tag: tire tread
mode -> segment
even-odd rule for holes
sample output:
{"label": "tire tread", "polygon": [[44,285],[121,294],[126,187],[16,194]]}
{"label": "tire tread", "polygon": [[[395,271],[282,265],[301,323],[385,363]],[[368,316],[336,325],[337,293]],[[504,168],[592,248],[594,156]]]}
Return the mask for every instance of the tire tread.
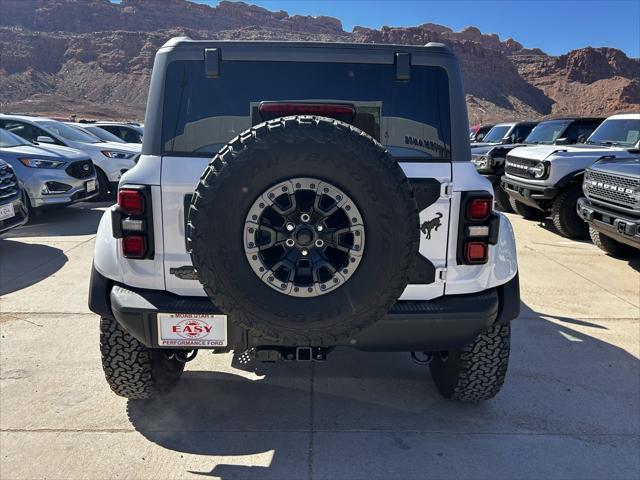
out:
{"label": "tire tread", "polygon": [[112,391],[118,395],[131,399],[150,399],[171,389],[181,376],[185,364],[168,359],[162,351],[148,348],[123,329],[115,320],[108,318],[100,318],[100,346],[103,370],[107,381]]}
{"label": "tire tread", "polygon": [[[391,304],[399,298],[408,282],[409,271],[419,247],[418,213],[411,186],[399,165],[378,142],[362,131],[348,124],[324,117],[306,116],[294,116],[274,119],[255,126],[235,137],[215,155],[202,175],[191,203],[187,228],[187,242],[192,260],[204,289],[211,300],[224,312],[232,312],[233,321],[246,329],[250,333],[267,341],[278,341],[293,345],[320,345],[334,343],[346,337],[350,337],[385,315]],[[265,139],[270,136],[276,136],[282,142],[318,142],[329,141],[340,144],[348,149],[368,149],[367,168],[375,172],[382,183],[381,188],[388,189],[399,193],[400,202],[394,208],[402,220],[404,231],[396,231],[395,240],[404,242],[401,257],[396,259],[397,268],[387,280],[387,295],[372,299],[366,310],[361,310],[357,319],[352,322],[332,323],[329,316],[324,317],[322,325],[307,324],[304,329],[279,326],[275,328],[245,311],[220,278],[220,274],[209,266],[211,263],[206,249],[193,248],[195,243],[203,245],[208,243],[204,229],[199,227],[198,217],[207,201],[228,178],[234,175],[235,167],[250,160],[251,155],[241,155],[247,150],[259,151],[269,147]]]}

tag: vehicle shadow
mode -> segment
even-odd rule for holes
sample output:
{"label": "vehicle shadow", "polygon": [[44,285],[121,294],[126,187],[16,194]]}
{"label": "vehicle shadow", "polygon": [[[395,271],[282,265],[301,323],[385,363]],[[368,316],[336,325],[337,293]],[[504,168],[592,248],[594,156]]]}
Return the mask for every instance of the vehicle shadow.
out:
{"label": "vehicle shadow", "polygon": [[0,296],[22,289],[39,282],[52,275],[65,265],[68,259],[61,249],[41,244],[36,244],[0,239]]}
{"label": "vehicle shadow", "polygon": [[551,218],[545,218],[541,220],[537,220],[539,226],[544,229],[558,236],[562,239],[578,243],[586,244],[590,244],[592,243],[589,238],[583,239],[570,239],[564,236],[558,231],[553,222]]}
{"label": "vehicle shadow", "polygon": [[[499,478],[629,478],[637,474],[637,442],[625,441],[640,434],[639,408],[640,361],[624,349],[590,335],[608,336],[608,328],[595,322],[547,316],[524,307],[522,318],[513,323],[512,352],[508,376],[503,390],[495,399],[478,405],[460,404],[442,399],[430,380],[427,368],[410,363],[408,354],[388,353],[366,353],[338,348],[324,364],[247,364],[242,368],[258,375],[252,378],[243,372],[186,371],[178,386],[166,396],[149,402],[128,401],[128,416],[134,428],[148,440],[177,452],[211,456],[212,468],[203,472],[195,469],[189,473],[226,478],[424,478],[426,471],[430,477]],[[270,453],[270,459],[260,466],[247,465],[255,455]]]}
{"label": "vehicle shadow", "polygon": [[7,232],[2,238],[48,237],[57,236],[75,236],[95,234],[99,223],[105,209],[112,205],[114,202],[83,202],[64,208],[42,211],[39,215],[30,218],[29,223],[23,226]]}
{"label": "vehicle shadow", "polygon": [[[609,254],[605,254],[609,256],[620,260],[627,261],[628,265],[635,270],[640,272],[640,251],[636,251],[635,255],[623,257],[616,256]],[[562,238],[569,240],[562,236],[558,231],[550,218],[546,218],[538,222],[539,226],[550,232],[555,234]],[[592,244],[592,241],[589,239],[572,239],[571,241],[580,244]]]}

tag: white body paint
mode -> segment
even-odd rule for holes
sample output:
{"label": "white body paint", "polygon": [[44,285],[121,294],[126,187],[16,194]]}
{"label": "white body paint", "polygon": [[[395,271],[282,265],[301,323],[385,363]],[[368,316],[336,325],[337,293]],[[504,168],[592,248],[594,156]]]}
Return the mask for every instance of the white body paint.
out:
{"label": "white body paint", "polygon": [[[122,257],[120,241],[112,237],[110,213],[106,212],[99,225],[96,242],[94,261],[96,269],[104,276],[118,282],[134,287],[169,291],[182,296],[206,296],[198,281],[181,279],[169,273],[171,268],[190,266],[191,260],[185,246],[184,196],[193,192],[202,173],[208,162],[208,158],[142,156],[137,165],[123,176],[121,185],[150,185],[153,205],[155,256],[153,260],[130,260]],[[408,285],[399,300],[428,300],[442,296],[477,292],[501,285],[512,279],[517,274],[517,260],[513,230],[507,217],[500,213],[500,233],[498,243],[489,247],[489,261],[483,265],[457,265],[456,255],[459,211],[462,192],[476,190],[493,191],[490,182],[477,173],[471,162],[454,162],[450,163],[400,163],[408,178],[434,178],[442,183],[441,196],[436,202],[420,212],[420,224],[441,216],[439,229],[431,229],[431,239],[421,232],[420,253],[436,267],[436,282],[426,285]],[[170,178],[171,182],[161,181]]]}

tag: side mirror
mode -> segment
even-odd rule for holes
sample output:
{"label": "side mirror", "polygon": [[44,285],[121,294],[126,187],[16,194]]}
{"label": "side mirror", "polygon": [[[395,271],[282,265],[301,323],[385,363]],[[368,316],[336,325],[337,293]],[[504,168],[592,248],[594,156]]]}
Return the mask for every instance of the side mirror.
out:
{"label": "side mirror", "polygon": [[501,141],[500,143],[504,145],[513,143],[512,142],[511,137],[504,137]]}
{"label": "side mirror", "polygon": [[556,139],[555,144],[558,145],[568,145],[571,143],[569,138],[563,137],[564,138],[560,138]]}
{"label": "side mirror", "polygon": [[516,139],[516,143],[519,144],[523,143],[526,140],[523,137],[519,137]]}
{"label": "side mirror", "polygon": [[39,136],[36,138],[36,142],[39,143],[48,143],[53,144],[55,143],[54,139],[49,136]]}
{"label": "side mirror", "polygon": [[587,136],[583,134],[581,135],[579,135],[577,139],[577,143],[585,143]]}

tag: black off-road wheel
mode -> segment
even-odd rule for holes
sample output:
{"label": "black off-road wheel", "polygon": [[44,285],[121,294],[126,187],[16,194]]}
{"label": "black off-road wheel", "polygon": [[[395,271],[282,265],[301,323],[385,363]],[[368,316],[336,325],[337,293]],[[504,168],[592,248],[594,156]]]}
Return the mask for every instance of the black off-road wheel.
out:
{"label": "black off-road wheel", "polygon": [[215,156],[203,174],[192,201],[189,214],[188,237],[192,260],[205,291],[215,305],[227,314],[229,318],[265,342],[313,346],[334,345],[338,340],[349,339],[360,330],[384,316],[406,287],[410,268],[417,253],[419,241],[419,222],[415,200],[408,180],[397,163],[377,141],[351,125],[324,117],[295,116],[272,120],[251,128],[234,139]]}
{"label": "black off-road wheel", "polygon": [[437,388],[445,398],[466,402],[475,403],[493,398],[500,390],[504,382],[507,370],[510,350],[510,324],[495,325],[485,332],[479,335],[474,342],[468,345],[461,350],[435,353],[430,364],[431,374]]}
{"label": "black off-road wheel", "polygon": [[585,239],[589,238],[588,224],[577,214],[577,200],[583,196],[583,192],[581,186],[577,185],[571,185],[557,196],[553,202],[551,216],[554,225],[560,234],[571,239]]}
{"label": "black off-road wheel", "polygon": [[526,219],[531,220],[541,220],[546,218],[547,214],[543,211],[525,204],[517,200],[512,197],[509,197],[509,202],[511,207],[513,211],[521,216]]}
{"label": "black off-road wheel", "polygon": [[107,381],[113,392],[120,396],[132,399],[151,399],[172,389],[181,377],[184,367],[184,363],[178,361],[174,358],[170,358],[162,349],[149,349],[123,329],[115,320],[107,318],[101,318],[100,329],[100,346],[103,370]]}
{"label": "black off-road wheel", "polygon": [[628,245],[621,243],[593,228],[594,227],[589,226],[589,234],[592,241],[596,246],[608,254],[615,257],[628,258],[640,256],[640,250],[634,248]]}
{"label": "black off-road wheel", "polygon": [[494,191],[496,207],[501,211],[507,213],[513,213],[514,211],[510,203],[509,199],[509,195],[505,191],[499,183],[494,186]]}

